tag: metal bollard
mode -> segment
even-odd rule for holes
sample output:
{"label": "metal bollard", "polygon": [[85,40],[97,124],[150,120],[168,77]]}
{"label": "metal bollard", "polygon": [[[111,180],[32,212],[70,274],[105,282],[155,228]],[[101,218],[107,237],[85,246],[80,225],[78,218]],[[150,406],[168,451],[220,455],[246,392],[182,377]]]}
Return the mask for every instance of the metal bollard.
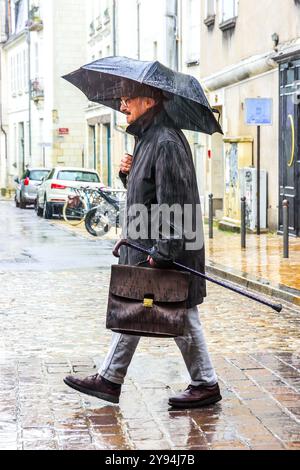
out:
{"label": "metal bollard", "polygon": [[213,239],[213,194],[209,194],[209,239]]}
{"label": "metal bollard", "polygon": [[241,248],[246,248],[246,197],[242,197],[241,200]]}
{"label": "metal bollard", "polygon": [[284,243],[283,252],[283,257],[285,258],[289,258],[289,201],[287,200],[283,200],[283,245]]}

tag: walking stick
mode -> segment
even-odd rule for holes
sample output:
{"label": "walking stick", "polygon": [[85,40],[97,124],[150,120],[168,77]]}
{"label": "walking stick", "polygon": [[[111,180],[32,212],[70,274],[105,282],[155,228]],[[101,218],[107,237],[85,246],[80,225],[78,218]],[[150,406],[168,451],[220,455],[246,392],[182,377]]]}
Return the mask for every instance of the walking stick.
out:
{"label": "walking stick", "polygon": [[[274,303],[267,300],[261,297],[246,291],[242,289],[231,283],[224,281],[220,281],[212,277],[185,266],[180,263],[174,261],[172,264],[176,267],[188,272],[192,274],[205,279],[218,285],[240,294],[250,299],[272,308],[274,310],[279,313],[283,308],[281,304]],[[140,252],[151,256],[152,253],[148,250],[140,246],[128,241],[124,239],[118,242],[115,247],[113,251],[113,255],[118,258],[120,257],[119,250],[121,246],[127,246]]]}

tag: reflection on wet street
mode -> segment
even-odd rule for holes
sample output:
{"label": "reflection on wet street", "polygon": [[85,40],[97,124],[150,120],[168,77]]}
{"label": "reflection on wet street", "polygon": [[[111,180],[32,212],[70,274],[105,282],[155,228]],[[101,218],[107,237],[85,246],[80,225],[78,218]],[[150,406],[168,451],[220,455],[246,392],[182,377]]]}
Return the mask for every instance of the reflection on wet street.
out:
{"label": "reflection on wet street", "polygon": [[206,243],[207,257],[212,261],[218,264],[229,267],[235,272],[242,273],[247,273],[252,277],[269,281],[274,285],[282,285],[294,289],[300,290],[300,239],[290,237],[290,255],[289,259],[283,259],[283,239],[281,236],[269,234],[262,234],[259,236],[252,234],[247,234],[247,246],[246,250],[241,250],[241,242],[240,235],[235,233],[215,230],[213,240],[206,239]]}
{"label": "reflection on wet street", "polygon": [[30,270],[39,271],[49,270],[53,271],[67,269],[87,268],[91,267],[108,268],[114,260],[111,251],[114,242],[108,241],[100,243],[93,239],[87,240],[83,243],[81,237],[68,231],[62,230],[56,225],[56,221],[46,221],[37,217],[35,213],[31,208],[21,211],[17,211],[11,203],[0,202],[0,221],[1,225],[0,238],[0,270],[26,271]]}
{"label": "reflection on wet street", "polygon": [[204,408],[177,411],[168,407],[168,398],[188,386],[189,380],[182,358],[173,340],[142,338],[128,372],[119,404],[113,406],[103,401],[80,394],[64,385],[63,378],[70,373],[84,376],[94,374],[106,354],[111,335],[105,328],[106,301],[109,283],[109,266],[114,260],[110,253],[112,242],[85,239],[39,218],[30,210],[23,211],[15,209],[12,204],[0,202],[1,245],[0,258],[0,449],[183,449],[196,450],[239,449],[300,449],[300,310],[286,305],[280,314],[214,285],[208,285],[209,296],[199,310],[214,364],[218,374],[223,400],[215,405]]}

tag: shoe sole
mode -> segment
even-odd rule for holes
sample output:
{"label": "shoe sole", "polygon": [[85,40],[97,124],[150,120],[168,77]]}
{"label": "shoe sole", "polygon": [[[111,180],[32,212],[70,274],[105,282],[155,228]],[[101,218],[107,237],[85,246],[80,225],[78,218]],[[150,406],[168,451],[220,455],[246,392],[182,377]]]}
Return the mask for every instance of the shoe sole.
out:
{"label": "shoe sole", "polygon": [[119,403],[119,398],[114,396],[99,392],[98,392],[81,387],[80,386],[69,381],[67,379],[63,379],[65,384],[75,390],[88,395],[93,396],[98,398],[112,403],[117,404]]}
{"label": "shoe sole", "polygon": [[168,402],[169,405],[174,408],[197,408],[207,406],[218,402],[222,400],[222,396],[220,394],[219,396],[196,402]]}

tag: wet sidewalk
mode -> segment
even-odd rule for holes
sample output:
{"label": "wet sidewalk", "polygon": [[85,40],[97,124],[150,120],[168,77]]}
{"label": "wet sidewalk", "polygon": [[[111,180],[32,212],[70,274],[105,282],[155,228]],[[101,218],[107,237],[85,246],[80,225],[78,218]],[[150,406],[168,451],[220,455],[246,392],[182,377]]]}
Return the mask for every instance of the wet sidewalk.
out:
{"label": "wet sidewalk", "polygon": [[247,234],[247,245],[246,249],[241,249],[241,239],[240,234],[218,230],[214,227],[214,237],[211,241],[208,236],[208,227],[205,223],[205,236],[207,265],[208,271],[264,293],[280,297],[285,300],[290,301],[300,306],[300,238],[294,238],[290,237],[289,248],[289,259],[283,259],[283,237],[278,235],[269,233],[258,236],[255,234]]}
{"label": "wet sidewalk", "polygon": [[[299,359],[287,353],[269,354],[250,354],[218,355],[213,357],[218,373],[223,400],[215,405],[200,409],[182,410],[167,409],[167,401],[183,384],[177,357],[166,358],[137,354],[123,389],[119,406],[114,406],[68,389],[62,382],[64,376],[70,373],[83,376],[95,373],[93,358],[86,356],[73,357],[71,361],[61,358],[34,359],[34,357],[1,362],[1,418],[0,449],[47,450],[171,450],[300,450]],[[144,374],[145,362],[149,373]]]}
{"label": "wet sidewalk", "polygon": [[71,373],[83,376],[96,373],[108,350],[112,333],[105,328],[106,307],[110,277],[110,265],[115,262],[111,252],[113,242],[109,240],[90,239],[77,231],[67,229],[59,222],[42,220],[31,210],[21,211],[11,204],[0,203],[1,238],[0,256],[0,449],[73,449],[148,450],[287,449],[300,449],[300,308],[283,302],[285,307],[279,315],[272,310],[208,282],[208,296],[199,311],[208,345],[218,375],[223,401],[207,408],[176,411],[168,408],[168,398],[186,387],[190,380],[182,358],[174,341],[166,339],[142,338],[128,371],[119,405],[113,406],[103,401],[80,394],[63,384],[64,376]]}
{"label": "wet sidewalk", "polygon": [[119,405],[113,406],[103,401],[77,393],[63,384],[63,378],[70,373],[83,377],[95,373],[105,356],[112,333],[105,329],[105,317],[109,270],[75,270],[48,272],[31,272],[29,277],[21,271],[1,273],[0,346],[0,449],[9,449],[158,450],[279,449],[300,449],[300,359],[299,312],[286,307],[280,316],[265,307],[258,307],[246,299],[241,303],[239,297],[214,285],[209,285],[209,296],[201,307],[200,312],[208,344],[218,376],[223,400],[215,405],[201,409],[177,410],[168,408],[168,398],[184,389],[189,382],[187,371],[174,341],[149,338],[142,338],[128,372]]}

